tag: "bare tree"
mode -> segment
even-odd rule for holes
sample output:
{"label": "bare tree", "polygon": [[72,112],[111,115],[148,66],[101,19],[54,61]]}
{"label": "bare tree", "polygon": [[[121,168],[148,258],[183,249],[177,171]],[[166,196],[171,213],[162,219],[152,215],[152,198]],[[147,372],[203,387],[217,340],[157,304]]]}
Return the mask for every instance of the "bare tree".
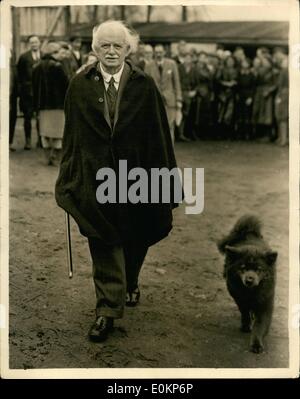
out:
{"label": "bare tree", "polygon": [[103,6],[103,19],[104,21],[108,19],[109,6]]}
{"label": "bare tree", "polygon": [[68,35],[70,31],[71,27],[71,15],[70,6],[65,6],[65,14],[64,12],[65,18],[65,34],[67,34]]}
{"label": "bare tree", "polygon": [[182,22],[187,22],[187,6],[182,6]]}
{"label": "bare tree", "polygon": [[97,21],[98,15],[98,6],[94,6],[93,13],[93,20],[94,22]]}
{"label": "bare tree", "polygon": [[147,23],[149,23],[151,19],[152,7],[153,6],[147,6]]}
{"label": "bare tree", "polygon": [[126,6],[122,5],[124,6],[119,6],[120,8],[120,18],[121,20],[125,20],[126,16]]}
{"label": "bare tree", "polygon": [[13,50],[15,60],[13,61],[17,60],[20,54],[21,41],[20,28],[20,8],[18,7],[12,7],[12,16],[13,36],[13,46],[14,52]]}
{"label": "bare tree", "polygon": [[85,9],[85,11],[87,15],[89,20],[92,20],[93,19],[94,7],[95,6],[86,6]]}

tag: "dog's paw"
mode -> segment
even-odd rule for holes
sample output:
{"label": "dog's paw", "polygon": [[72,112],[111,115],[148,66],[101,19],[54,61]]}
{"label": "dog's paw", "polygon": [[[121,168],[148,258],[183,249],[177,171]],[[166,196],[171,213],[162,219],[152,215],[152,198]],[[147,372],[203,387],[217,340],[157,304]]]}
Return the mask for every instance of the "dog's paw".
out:
{"label": "dog's paw", "polygon": [[258,354],[263,352],[264,350],[263,344],[257,339],[256,339],[251,343],[250,350],[252,352]]}

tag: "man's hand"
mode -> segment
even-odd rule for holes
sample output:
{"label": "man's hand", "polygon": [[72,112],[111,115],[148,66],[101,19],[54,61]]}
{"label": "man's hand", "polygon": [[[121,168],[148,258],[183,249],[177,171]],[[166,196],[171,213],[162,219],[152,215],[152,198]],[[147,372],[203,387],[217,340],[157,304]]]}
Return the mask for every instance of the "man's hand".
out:
{"label": "man's hand", "polygon": [[181,109],[182,107],[182,102],[181,101],[177,101],[176,106],[177,109]]}

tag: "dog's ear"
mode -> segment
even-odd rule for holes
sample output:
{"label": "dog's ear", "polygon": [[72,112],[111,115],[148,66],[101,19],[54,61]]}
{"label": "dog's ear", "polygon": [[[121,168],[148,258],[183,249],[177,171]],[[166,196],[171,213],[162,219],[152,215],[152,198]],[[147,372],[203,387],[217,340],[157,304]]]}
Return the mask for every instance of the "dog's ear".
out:
{"label": "dog's ear", "polygon": [[227,245],[225,247],[225,253],[228,255],[241,255],[243,251],[242,250],[242,249],[235,247]]}
{"label": "dog's ear", "polygon": [[271,266],[274,265],[277,259],[278,253],[275,251],[267,251],[264,256],[265,260],[266,260],[267,264]]}

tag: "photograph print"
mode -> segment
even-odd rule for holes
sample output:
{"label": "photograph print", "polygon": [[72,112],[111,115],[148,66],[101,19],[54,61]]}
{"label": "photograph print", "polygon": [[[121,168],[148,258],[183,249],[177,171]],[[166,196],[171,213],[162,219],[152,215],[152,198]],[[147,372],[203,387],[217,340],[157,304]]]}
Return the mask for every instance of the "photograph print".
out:
{"label": "photograph print", "polygon": [[246,377],[296,377],[299,370],[299,306],[296,301],[299,284],[297,228],[299,206],[294,201],[298,188],[290,183],[294,172],[298,173],[297,157],[299,126],[299,73],[292,60],[291,43],[299,42],[299,7],[296,1],[218,2],[180,5],[174,1],[163,4],[149,3],[61,2],[4,0],[1,5],[2,38],[6,61],[1,73],[1,158],[3,199],[1,274],[3,313],[7,320],[2,332],[2,373],[5,378],[42,376],[60,378],[67,376],[108,378],[162,376],[170,368],[168,376],[185,377],[187,368],[194,378],[206,376]]}

